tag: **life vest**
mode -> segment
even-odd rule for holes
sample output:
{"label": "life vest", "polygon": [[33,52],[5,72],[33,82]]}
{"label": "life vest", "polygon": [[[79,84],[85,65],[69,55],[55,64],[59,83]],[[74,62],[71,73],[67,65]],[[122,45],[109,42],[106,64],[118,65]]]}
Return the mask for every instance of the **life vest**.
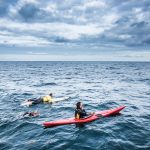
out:
{"label": "life vest", "polygon": [[80,114],[78,109],[76,109],[75,112],[75,119],[80,119]]}
{"label": "life vest", "polygon": [[77,113],[76,115],[76,119],[80,119],[80,114]]}
{"label": "life vest", "polygon": [[80,119],[85,117],[87,115],[85,110],[83,109],[76,109],[75,112],[75,117],[76,119]]}
{"label": "life vest", "polygon": [[47,102],[52,103],[53,101],[52,97],[48,95],[49,96],[45,96],[42,98],[43,102]]}

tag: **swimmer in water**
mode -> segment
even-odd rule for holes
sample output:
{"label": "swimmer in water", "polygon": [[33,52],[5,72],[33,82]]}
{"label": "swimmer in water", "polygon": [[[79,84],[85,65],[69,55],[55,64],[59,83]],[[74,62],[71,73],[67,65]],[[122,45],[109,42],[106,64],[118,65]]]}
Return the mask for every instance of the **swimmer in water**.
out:
{"label": "swimmer in water", "polygon": [[26,116],[31,117],[35,117],[39,115],[39,113],[37,112],[25,112],[23,115],[24,118]]}
{"label": "swimmer in water", "polygon": [[42,103],[53,103],[53,94],[51,93],[48,95],[43,97],[37,98],[29,99],[26,101],[30,102],[29,106],[32,105]]}

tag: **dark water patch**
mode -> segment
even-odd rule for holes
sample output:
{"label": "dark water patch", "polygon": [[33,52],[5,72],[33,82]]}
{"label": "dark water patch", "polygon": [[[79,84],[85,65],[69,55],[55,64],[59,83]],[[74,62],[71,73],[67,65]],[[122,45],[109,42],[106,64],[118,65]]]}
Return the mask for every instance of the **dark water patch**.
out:
{"label": "dark water patch", "polygon": [[72,72],[69,72],[65,74],[68,76],[72,75]]}
{"label": "dark water patch", "polygon": [[112,70],[117,70],[121,68],[116,67],[108,67],[105,69]]}
{"label": "dark water patch", "polygon": [[20,93],[14,93],[16,92],[13,93],[10,95],[11,97],[16,96],[20,95],[18,94]]}
{"label": "dark water patch", "polygon": [[90,84],[97,83],[95,84],[102,83],[101,81],[86,81],[84,83]]}
{"label": "dark water patch", "polygon": [[114,92],[119,92],[121,90],[117,89],[113,89]]}
{"label": "dark water patch", "polygon": [[119,72],[116,72],[117,75],[121,75],[123,73]]}
{"label": "dark water patch", "polygon": [[25,92],[21,94],[24,96],[32,96],[34,94]]}
{"label": "dark water patch", "polygon": [[16,125],[17,127],[16,121],[10,121],[12,120],[8,121],[6,123],[6,120],[4,124],[3,122],[0,127],[2,132],[1,131],[0,136],[1,138],[5,136],[9,136],[10,134],[14,133],[14,130],[13,130]]}
{"label": "dark water patch", "polygon": [[53,82],[48,82],[50,83],[43,83],[35,85],[33,86],[37,87],[48,86],[56,86],[57,84]]}
{"label": "dark water patch", "polygon": [[0,149],[3,150],[7,150],[12,148],[12,144],[5,142],[0,141]]}
{"label": "dark water patch", "polygon": [[139,109],[137,106],[132,106],[130,107],[136,111],[136,110],[140,110]]}
{"label": "dark water patch", "polygon": [[104,108],[109,109],[110,108],[117,107],[119,104],[116,102],[112,100],[109,100],[104,103],[102,103],[101,107],[105,106],[104,107]]}
{"label": "dark water patch", "polygon": [[149,97],[150,93],[150,92],[144,92],[146,96],[147,94]]}
{"label": "dark water patch", "polygon": [[64,79],[73,79],[71,77],[67,77]]}
{"label": "dark water patch", "polygon": [[144,78],[146,79],[140,79],[137,81],[145,82],[150,81],[150,79],[148,78]]}
{"label": "dark water patch", "polygon": [[146,84],[150,85],[150,78],[146,78],[144,79],[140,79],[137,81],[144,83],[148,83]]}
{"label": "dark water patch", "polygon": [[135,80],[130,78],[125,78],[120,81],[129,82],[135,82]]}
{"label": "dark water patch", "polygon": [[25,79],[13,79],[12,81],[16,82],[19,81],[23,81]]}
{"label": "dark water patch", "polygon": [[112,140],[107,142],[107,146],[106,144],[105,147],[106,149],[117,150],[115,149],[120,150],[126,150],[130,149],[134,150],[134,143],[133,143],[129,141],[124,141],[118,140],[114,139],[116,140],[113,139]]}

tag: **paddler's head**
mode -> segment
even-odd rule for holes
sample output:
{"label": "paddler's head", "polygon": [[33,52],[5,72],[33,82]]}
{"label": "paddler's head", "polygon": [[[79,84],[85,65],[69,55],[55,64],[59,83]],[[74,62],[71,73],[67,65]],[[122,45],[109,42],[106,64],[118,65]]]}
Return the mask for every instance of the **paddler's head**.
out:
{"label": "paddler's head", "polygon": [[81,102],[77,102],[76,105],[77,110],[78,109],[82,109],[83,107]]}
{"label": "paddler's head", "polygon": [[53,94],[51,93],[50,92],[49,96],[53,97]]}

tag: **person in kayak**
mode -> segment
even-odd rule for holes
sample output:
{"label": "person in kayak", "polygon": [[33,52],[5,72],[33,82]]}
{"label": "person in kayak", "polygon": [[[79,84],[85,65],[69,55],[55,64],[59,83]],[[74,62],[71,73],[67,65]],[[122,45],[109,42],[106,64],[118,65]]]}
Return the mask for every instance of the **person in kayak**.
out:
{"label": "person in kayak", "polygon": [[39,113],[37,112],[26,112],[23,114],[23,118],[24,116],[28,117],[26,116],[31,117],[35,117],[39,115]]}
{"label": "person in kayak", "polygon": [[76,103],[75,116],[76,119],[81,119],[87,117],[85,116],[90,116],[94,114],[95,113],[88,113],[84,110],[86,109],[83,109],[83,106],[81,102],[78,102]]}
{"label": "person in kayak", "polygon": [[45,102],[49,103],[53,103],[53,94],[51,93],[48,95],[43,97],[26,100],[29,102],[31,102],[30,106],[31,105],[34,104],[45,103]]}
{"label": "person in kayak", "polygon": [[77,102],[76,105],[75,114],[75,118],[78,119],[83,118],[88,115],[84,109],[83,110],[83,106],[81,102]]}

